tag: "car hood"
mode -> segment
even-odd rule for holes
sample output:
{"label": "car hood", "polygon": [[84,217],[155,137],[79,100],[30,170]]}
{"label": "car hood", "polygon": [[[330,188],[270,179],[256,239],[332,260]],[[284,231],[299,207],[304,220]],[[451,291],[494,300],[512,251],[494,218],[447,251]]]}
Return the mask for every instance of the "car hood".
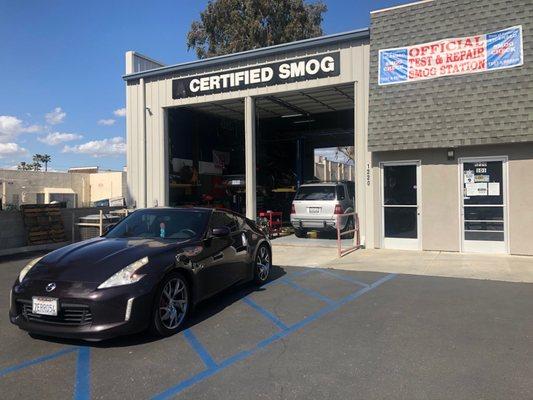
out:
{"label": "car hood", "polygon": [[185,242],[180,243],[151,239],[127,239],[99,237],[63,247],[44,256],[30,271],[26,277],[33,280],[45,280],[101,283],[120,270],[130,264],[146,256],[150,257],[160,253],[181,247]]}

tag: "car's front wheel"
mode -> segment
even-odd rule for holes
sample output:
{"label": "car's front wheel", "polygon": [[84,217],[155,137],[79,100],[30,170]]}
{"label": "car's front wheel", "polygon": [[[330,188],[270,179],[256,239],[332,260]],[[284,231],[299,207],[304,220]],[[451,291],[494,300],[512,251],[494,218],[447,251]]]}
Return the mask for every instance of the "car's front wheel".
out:
{"label": "car's front wheel", "polygon": [[164,278],[156,295],[154,305],[152,320],[150,329],[151,333],[160,336],[169,336],[178,332],[186,319],[190,306],[190,291],[186,280],[183,275],[178,272],[173,272]]}
{"label": "car's front wheel", "polygon": [[268,279],[270,273],[271,267],[271,253],[270,248],[265,244],[261,244],[257,252],[256,257],[254,264],[254,282],[259,285],[264,284]]}

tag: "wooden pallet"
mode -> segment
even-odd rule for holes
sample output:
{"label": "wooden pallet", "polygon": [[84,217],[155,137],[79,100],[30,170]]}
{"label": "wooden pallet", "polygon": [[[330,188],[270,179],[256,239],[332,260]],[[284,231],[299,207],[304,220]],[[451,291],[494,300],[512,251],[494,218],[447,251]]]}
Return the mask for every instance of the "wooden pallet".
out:
{"label": "wooden pallet", "polygon": [[27,234],[28,245],[55,243],[66,241],[66,237],[59,204],[47,204],[45,205],[23,205],[20,207]]}

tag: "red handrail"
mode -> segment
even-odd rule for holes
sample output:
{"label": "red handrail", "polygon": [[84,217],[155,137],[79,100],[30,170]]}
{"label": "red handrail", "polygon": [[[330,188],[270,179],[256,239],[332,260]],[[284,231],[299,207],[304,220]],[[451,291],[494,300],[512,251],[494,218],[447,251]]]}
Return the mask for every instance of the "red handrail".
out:
{"label": "red handrail", "polygon": [[[342,256],[359,248],[360,246],[360,238],[359,221],[357,213],[353,212],[353,213],[340,214],[336,215],[337,242],[338,257],[342,257]],[[340,217],[348,217],[352,216],[354,221],[354,229],[346,231],[341,232],[340,225]],[[350,233],[354,233],[354,241],[353,246],[342,250],[342,236]]]}

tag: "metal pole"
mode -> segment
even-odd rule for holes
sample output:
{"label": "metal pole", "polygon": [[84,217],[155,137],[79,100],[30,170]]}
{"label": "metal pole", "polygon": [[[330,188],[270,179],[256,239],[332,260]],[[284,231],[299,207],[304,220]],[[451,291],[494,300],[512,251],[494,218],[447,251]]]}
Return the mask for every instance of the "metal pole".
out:
{"label": "metal pole", "polygon": [[244,99],[245,125],[245,174],[246,196],[246,217],[254,221],[256,220],[256,139],[255,103],[252,97],[249,96]]}
{"label": "metal pole", "polygon": [[338,257],[341,257],[341,243],[340,224],[340,217],[338,214],[336,217],[336,221],[337,239],[337,243]]}
{"label": "metal pole", "polygon": [[99,210],[99,235],[101,236],[103,233],[103,211],[101,210]]}

